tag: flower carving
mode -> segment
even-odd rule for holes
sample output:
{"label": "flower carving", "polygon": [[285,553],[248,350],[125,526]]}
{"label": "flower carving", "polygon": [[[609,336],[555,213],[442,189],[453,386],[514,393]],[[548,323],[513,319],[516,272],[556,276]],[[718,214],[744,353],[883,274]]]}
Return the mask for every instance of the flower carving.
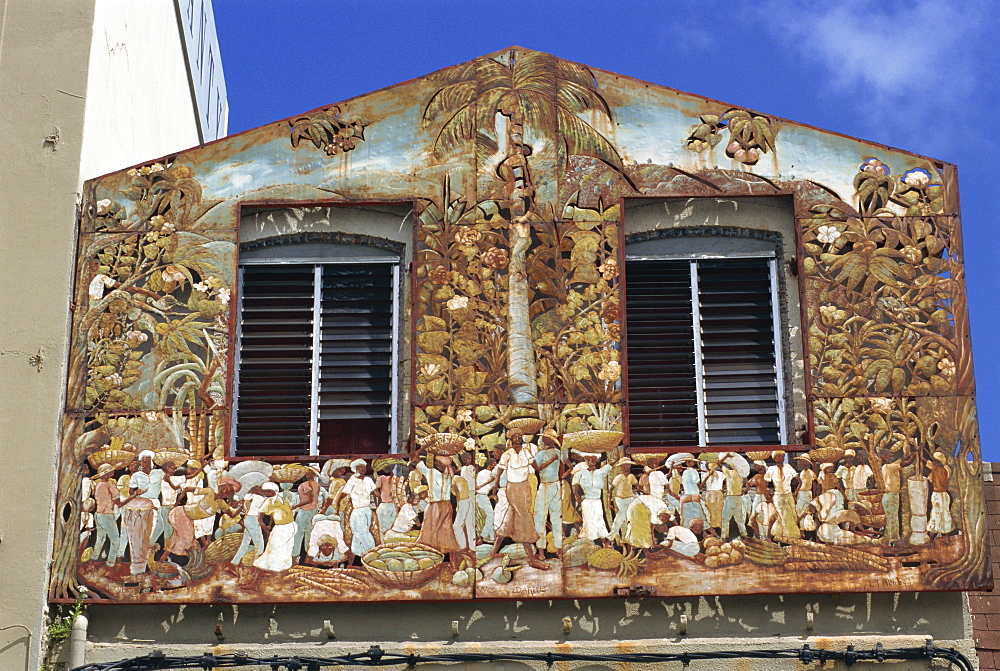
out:
{"label": "flower carving", "polygon": [[496,247],[491,247],[482,255],[482,262],[487,266],[496,269],[504,268],[509,264],[509,254],[507,250]]}

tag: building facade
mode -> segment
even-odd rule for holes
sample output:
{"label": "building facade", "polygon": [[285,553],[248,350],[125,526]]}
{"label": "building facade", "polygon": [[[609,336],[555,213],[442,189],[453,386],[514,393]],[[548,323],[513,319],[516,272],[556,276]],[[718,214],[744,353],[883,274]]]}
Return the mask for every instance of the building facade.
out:
{"label": "building facade", "polygon": [[396,86],[87,181],[79,225],[53,531],[50,600],[71,603],[85,587],[90,621],[88,662],[166,651],[333,656],[372,643],[411,654],[448,651],[618,652],[763,647],[915,647],[930,637],[973,655],[962,591],[990,584],[954,166],[514,47]]}

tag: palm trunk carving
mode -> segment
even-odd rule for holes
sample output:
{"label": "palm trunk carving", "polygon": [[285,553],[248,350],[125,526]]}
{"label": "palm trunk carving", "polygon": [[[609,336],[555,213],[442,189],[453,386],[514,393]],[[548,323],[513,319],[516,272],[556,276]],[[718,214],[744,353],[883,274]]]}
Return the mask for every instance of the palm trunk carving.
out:
{"label": "palm trunk carving", "polygon": [[482,147],[495,147],[497,114],[506,119],[504,156],[495,169],[504,186],[495,199],[510,225],[510,254],[507,316],[508,358],[508,377],[513,401],[517,404],[535,404],[539,402],[537,371],[530,322],[530,293],[527,257],[532,244],[530,222],[538,220],[535,186],[529,165],[532,149],[525,141],[525,134],[550,137],[555,148],[557,161],[563,163],[573,154],[595,158],[616,170],[627,181],[618,152],[605,137],[578,114],[588,111],[602,113],[610,121],[612,112],[597,90],[593,73],[588,68],[541,53],[519,53],[512,49],[507,59],[481,58],[460,67],[451,81],[436,92],[427,103],[423,116],[426,124],[445,117],[435,140],[434,154],[443,157],[453,151],[475,147],[478,169],[483,169],[490,158]]}

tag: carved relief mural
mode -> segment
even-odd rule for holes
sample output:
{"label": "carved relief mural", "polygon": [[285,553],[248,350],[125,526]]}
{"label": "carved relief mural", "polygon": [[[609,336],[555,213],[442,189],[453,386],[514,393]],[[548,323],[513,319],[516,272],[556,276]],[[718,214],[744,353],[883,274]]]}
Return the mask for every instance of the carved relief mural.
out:
{"label": "carved relief mural", "polygon": [[[77,283],[55,533],[52,599],[71,599],[82,585],[94,600],[145,603],[571,598],[616,596],[971,589],[989,584],[973,382],[953,167],[621,77],[527,50],[513,49],[87,183],[78,254]],[[783,281],[800,283],[803,323],[804,373],[798,391],[808,402],[807,444],[695,445],[638,451],[629,447],[623,198],[731,198],[757,195],[790,197],[794,205],[796,262]],[[232,452],[239,317],[240,207],[278,208],[374,202],[413,204],[412,265],[401,268],[403,290],[399,440],[384,453],[241,458]]]}

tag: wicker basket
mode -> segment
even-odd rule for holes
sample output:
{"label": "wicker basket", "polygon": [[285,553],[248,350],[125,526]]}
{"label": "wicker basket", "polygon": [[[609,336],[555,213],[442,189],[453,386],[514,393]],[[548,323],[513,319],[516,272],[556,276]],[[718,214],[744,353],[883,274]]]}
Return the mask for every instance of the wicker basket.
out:
{"label": "wicker basket", "polygon": [[545,425],[545,420],[532,417],[520,417],[509,420],[507,423],[509,427],[520,429],[524,435],[536,435]]}
{"label": "wicker basket", "polygon": [[108,464],[114,467],[120,467],[135,459],[135,451],[106,449],[93,453],[86,459],[93,469],[98,470],[101,465]]}
{"label": "wicker basket", "polygon": [[205,560],[209,563],[222,563],[230,561],[235,557],[241,544],[243,537],[243,532],[236,532],[223,535],[210,543],[205,550]]}
{"label": "wicker basket", "polygon": [[563,435],[563,447],[586,453],[601,454],[611,451],[619,445],[624,437],[624,433],[616,431],[586,430]]}
{"label": "wicker basket", "polygon": [[428,436],[423,445],[428,454],[443,456],[451,456],[460,452],[465,448],[466,438],[458,434],[450,433],[439,433]]}
{"label": "wicker basket", "polygon": [[765,461],[772,457],[772,451],[752,451],[750,452],[746,452],[746,457],[753,461]]}
{"label": "wicker basket", "polygon": [[188,453],[176,450],[158,450],[154,452],[153,460],[156,465],[161,466],[167,462],[171,462],[176,466],[183,466],[192,457]]}
{"label": "wicker basket", "polygon": [[820,447],[812,449],[808,453],[809,457],[816,463],[834,463],[844,457],[845,449],[834,447]]}
{"label": "wicker basket", "polygon": [[872,515],[859,515],[862,524],[873,529],[885,529],[887,518],[885,514],[874,514]]}
{"label": "wicker basket", "polygon": [[[442,554],[430,546],[414,542],[399,542],[380,545],[364,554],[361,558],[362,566],[375,580],[384,585],[401,589],[407,589],[419,586],[429,581],[440,571],[444,558]],[[390,571],[372,567],[368,562],[376,556],[379,550],[387,548],[404,548],[404,547],[420,549],[434,553],[438,558],[438,562],[429,568],[406,571]]]}
{"label": "wicker basket", "polygon": [[307,474],[311,469],[300,464],[288,464],[274,469],[270,478],[277,483],[293,483],[299,480]]}

